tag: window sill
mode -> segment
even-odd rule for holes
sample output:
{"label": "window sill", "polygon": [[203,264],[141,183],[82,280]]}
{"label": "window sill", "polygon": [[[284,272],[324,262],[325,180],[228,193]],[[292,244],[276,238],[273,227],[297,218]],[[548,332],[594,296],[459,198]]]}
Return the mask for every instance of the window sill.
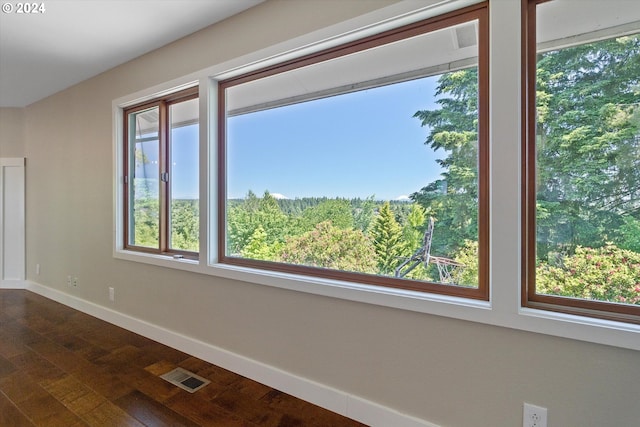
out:
{"label": "window sill", "polygon": [[[636,334],[640,334],[640,325],[636,324],[585,316],[535,308],[522,307],[519,311],[519,315],[524,318],[528,318],[535,321],[542,322],[551,322],[569,325],[573,325],[607,330],[613,333],[617,332],[626,332]],[[640,351],[640,342],[629,347]],[[575,337],[577,339],[583,339],[587,341],[591,341],[588,337],[582,338]]]}
{"label": "window sill", "polygon": [[172,255],[166,255],[147,253],[121,249],[113,251],[113,257],[117,259],[143,263],[159,266],[189,271],[198,271],[199,262],[200,261],[188,258],[175,257]]}
{"label": "window sill", "polygon": [[[486,301],[394,288],[309,276],[291,274],[224,264],[212,264],[207,268],[215,275],[231,279],[319,295],[404,309],[435,314],[436,306],[447,307],[442,314],[458,309],[463,310],[491,310],[491,304]],[[429,310],[420,307],[425,305],[434,305]]]}

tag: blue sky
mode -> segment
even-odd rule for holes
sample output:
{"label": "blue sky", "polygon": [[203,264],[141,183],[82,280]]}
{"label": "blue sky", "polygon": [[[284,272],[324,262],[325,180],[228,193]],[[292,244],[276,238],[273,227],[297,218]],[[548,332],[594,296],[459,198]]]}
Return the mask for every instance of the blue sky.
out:
{"label": "blue sky", "polygon": [[[380,200],[394,200],[411,194],[439,177],[442,170],[435,161],[443,152],[434,153],[424,142],[429,133],[412,114],[419,110],[436,108],[434,95],[438,76],[415,80],[228,118],[228,198],[244,198],[250,189],[259,196],[266,190],[283,195],[288,198],[317,197],[365,198],[373,195]],[[173,129],[172,175],[173,197],[177,199],[198,198],[198,143],[198,130],[196,125]],[[150,160],[158,160],[154,151],[150,144],[145,150]],[[148,177],[157,179],[157,171]],[[141,169],[136,176],[144,177]]]}
{"label": "blue sky", "polygon": [[292,198],[313,196],[364,198],[373,195],[378,199],[394,199],[411,194],[439,177],[442,170],[434,160],[444,153],[435,153],[424,144],[428,132],[413,115],[418,110],[435,108],[433,96],[437,80],[436,76],[312,101],[228,118],[228,198],[242,198],[251,190],[260,196],[265,190]]}
{"label": "blue sky", "polygon": [[172,152],[172,194],[174,199],[199,199],[198,181],[199,177],[198,166],[198,145],[199,137],[197,125],[189,125],[172,130],[172,141],[174,145]]}
{"label": "blue sky", "polygon": [[[199,199],[198,181],[199,177],[198,166],[198,125],[190,125],[173,129],[171,138],[172,144],[172,167],[171,171],[172,195],[174,199]],[[157,196],[159,191],[158,182],[159,173],[158,164],[159,155],[158,151],[159,147],[158,140],[156,139],[139,144],[136,149],[141,150],[147,160],[145,164],[138,164],[134,175],[139,181],[139,197],[148,197],[148,191]],[[141,135],[148,137],[153,135]]]}

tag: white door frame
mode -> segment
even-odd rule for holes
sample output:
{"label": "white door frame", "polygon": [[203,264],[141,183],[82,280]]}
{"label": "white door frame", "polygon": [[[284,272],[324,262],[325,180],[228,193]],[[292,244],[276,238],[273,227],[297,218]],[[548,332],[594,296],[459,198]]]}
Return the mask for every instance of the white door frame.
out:
{"label": "white door frame", "polygon": [[0,158],[0,287],[23,287],[26,274],[26,249],[25,240],[26,236],[25,215],[25,158]]}

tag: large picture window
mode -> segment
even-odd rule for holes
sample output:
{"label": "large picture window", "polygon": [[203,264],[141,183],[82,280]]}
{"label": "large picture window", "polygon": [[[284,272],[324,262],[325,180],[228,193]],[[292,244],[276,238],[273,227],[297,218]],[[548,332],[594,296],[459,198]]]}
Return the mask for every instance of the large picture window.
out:
{"label": "large picture window", "polygon": [[218,261],[227,264],[488,300],[488,30],[486,2],[471,7],[219,82],[218,205]]}
{"label": "large picture window", "polygon": [[625,1],[577,3],[565,0],[539,1],[523,1],[525,17],[526,82],[525,154],[525,282],[523,290],[523,304],[527,306],[640,323],[640,25],[640,10],[634,2]]}
{"label": "large picture window", "polygon": [[125,123],[125,157],[126,171],[124,176],[125,196],[125,249],[187,257],[195,257],[199,249],[198,162],[199,139],[198,130],[198,101],[197,87],[139,105],[128,108],[124,111]]}

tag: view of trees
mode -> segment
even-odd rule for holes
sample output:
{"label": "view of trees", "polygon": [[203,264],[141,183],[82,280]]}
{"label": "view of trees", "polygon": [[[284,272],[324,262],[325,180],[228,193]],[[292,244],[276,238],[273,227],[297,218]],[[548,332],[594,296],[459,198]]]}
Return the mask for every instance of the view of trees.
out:
{"label": "view of trees", "polygon": [[640,304],[640,199],[640,72],[640,34],[635,34],[539,54],[537,69],[537,160],[538,164],[537,221],[537,290],[541,293],[634,304]]}
{"label": "view of trees", "polygon": [[630,240],[639,238],[631,232],[640,217],[640,72],[640,36],[617,38],[546,53],[538,60],[538,171],[540,186],[538,190],[538,215],[539,255],[542,260],[548,260],[558,253],[573,254],[578,246],[599,247],[609,242],[630,250]]}
{"label": "view of trees", "polygon": [[[364,199],[339,199],[320,198],[276,199],[267,190],[261,198],[250,192],[243,200],[230,200],[227,214],[228,232],[228,253],[233,256],[240,256],[255,259],[335,269],[346,271],[394,276],[396,268],[422,244],[426,216],[423,208],[417,204],[404,201],[378,201],[371,197]],[[426,271],[417,268],[411,272],[411,278],[429,278]]]}
{"label": "view of trees", "polygon": [[[171,247],[175,249],[195,252],[199,251],[199,217],[198,200],[190,199],[185,200],[173,200],[171,210]],[[159,247],[159,204],[157,199],[143,199],[136,202],[135,219],[135,245],[139,246],[155,248]]]}
{"label": "view of trees", "polygon": [[[439,109],[416,112],[414,116],[421,120],[422,126],[428,127],[430,131],[425,144],[435,151],[443,150],[447,157],[437,161],[444,170],[440,178],[411,195],[412,200],[424,207],[429,216],[433,216],[437,220],[436,227],[439,232],[433,233],[432,252],[438,255],[452,254],[462,249],[468,240],[478,242],[478,146],[477,139],[478,103],[478,82],[477,67],[444,74],[439,78],[436,93]],[[477,284],[477,278],[472,283]]]}
{"label": "view of trees", "polygon": [[631,304],[640,304],[640,253],[635,251],[621,249],[613,244],[608,244],[597,248],[577,247],[574,253],[563,257],[562,264],[545,262],[541,262],[537,270],[537,289],[540,293],[573,297],[578,296],[582,298]]}
{"label": "view of trees", "polygon": [[[537,120],[537,288],[542,293],[640,305],[640,72],[640,35],[636,34],[543,53],[538,58]],[[397,268],[420,247],[430,216],[436,220],[430,253],[452,259],[462,265],[453,275],[457,284],[477,287],[478,208],[477,69],[470,68],[440,75],[436,91],[437,109],[416,111],[415,117],[430,131],[424,145],[443,154],[438,162],[443,170],[440,178],[413,193],[409,202],[376,200],[374,196],[349,200],[323,197],[276,199],[267,190],[260,197],[250,191],[244,199],[227,200],[227,253],[232,256],[392,276]],[[186,247],[197,249],[197,205],[184,202],[174,204],[174,238]],[[144,234],[152,204],[140,204],[136,214],[137,235]],[[431,267],[412,270],[408,277],[420,280],[439,281],[438,272]]]}

